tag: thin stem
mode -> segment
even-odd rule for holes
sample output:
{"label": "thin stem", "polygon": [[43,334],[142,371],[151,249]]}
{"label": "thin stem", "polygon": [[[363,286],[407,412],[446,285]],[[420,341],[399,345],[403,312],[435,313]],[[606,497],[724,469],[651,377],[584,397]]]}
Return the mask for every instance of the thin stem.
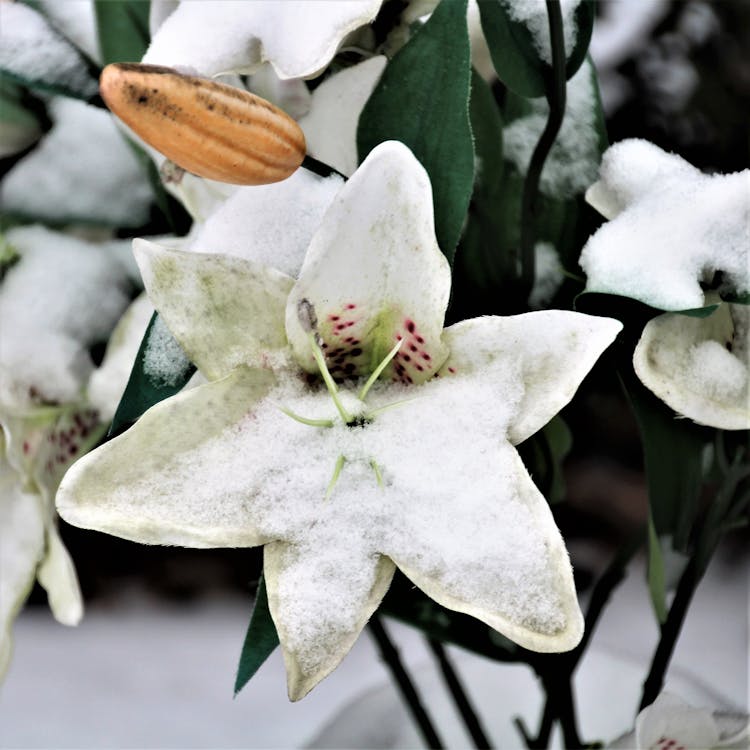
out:
{"label": "thin stem", "polygon": [[481,750],[488,750],[491,746],[480,720],[472,705],[456,671],[452,664],[442,643],[432,638],[428,638],[428,643],[437,660],[448,688],[452,696],[454,703],[460,714],[466,728],[473,740],[475,747]]}
{"label": "thin stem", "polygon": [[334,471],[325,494],[325,501],[329,500],[332,494],[336,484],[339,478],[345,462],[345,457],[343,454],[338,456],[334,467]]}
{"label": "thin stem", "polygon": [[339,176],[346,180],[346,176],[331,166],[322,162],[307,154],[304,158],[301,167],[318,175],[323,177],[327,177],[334,174]]}
{"label": "thin stem", "polygon": [[367,394],[374,383],[386,367],[396,355],[403,343],[403,340],[399,340],[382,361],[370,376],[358,395],[359,401],[364,401]]}
{"label": "thin stem", "polygon": [[418,399],[418,397],[413,397],[411,398],[404,399],[390,403],[371,411],[367,412],[367,416],[371,418],[397,407],[410,403]]}
{"label": "thin stem", "polygon": [[324,419],[313,419],[304,417],[294,412],[290,409],[284,406],[278,405],[280,411],[294,420],[303,424],[316,427],[322,427],[331,428],[334,424],[332,420]]}
{"label": "thin stem", "polygon": [[546,0],[551,42],[552,64],[546,84],[546,95],[549,106],[549,114],[545,128],[541,135],[531,158],[524,183],[521,212],[521,284],[525,301],[533,286],[535,275],[535,236],[534,225],[539,183],[544,164],[557,136],[564,117],[566,102],[566,57],[564,44],[562,14],[559,0]]}
{"label": "thin stem", "polygon": [[378,464],[374,459],[370,460],[370,465],[374,472],[376,477],[377,483],[379,487],[383,487],[384,485],[382,473]]}
{"label": "thin stem", "polygon": [[390,671],[427,747],[440,750],[444,747],[413,683],[400,658],[398,651],[388,635],[378,615],[376,614],[371,617],[369,624],[369,630],[375,641],[384,662]]}
{"label": "thin stem", "polygon": [[313,356],[317,364],[322,377],[340,415],[345,424],[350,424],[353,420],[353,416],[346,410],[338,396],[338,388],[329,371],[322,351],[315,338],[315,334],[311,332],[309,335]]}

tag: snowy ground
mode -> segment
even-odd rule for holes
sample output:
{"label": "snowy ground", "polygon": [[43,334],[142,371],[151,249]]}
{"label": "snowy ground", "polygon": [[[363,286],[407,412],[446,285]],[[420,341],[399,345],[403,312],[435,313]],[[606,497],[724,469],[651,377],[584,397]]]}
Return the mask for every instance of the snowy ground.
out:
{"label": "snowy ground", "polygon": [[[339,669],[297,705],[286,701],[283,668],[278,650],[235,701],[232,697],[232,681],[250,607],[239,599],[205,599],[188,606],[170,607],[137,590],[108,606],[102,603],[91,606],[81,627],[63,629],[41,608],[25,612],[17,622],[15,656],[0,698],[0,746],[4,748],[170,748],[417,747],[421,745],[367,636],[363,636]],[[730,568],[717,561],[698,592],[673,663],[668,686],[693,703],[747,710],[748,680],[748,565]],[[587,739],[611,739],[625,730],[632,721],[647,660],[657,637],[639,565],[624,583],[604,617],[577,679],[582,730]],[[532,674],[526,667],[500,665],[458,650],[453,653],[496,748],[521,747],[507,717],[518,714],[534,729],[542,699]],[[412,668],[449,748],[469,747],[469,741],[457,721],[433,664],[416,631],[389,622],[406,661]]]}

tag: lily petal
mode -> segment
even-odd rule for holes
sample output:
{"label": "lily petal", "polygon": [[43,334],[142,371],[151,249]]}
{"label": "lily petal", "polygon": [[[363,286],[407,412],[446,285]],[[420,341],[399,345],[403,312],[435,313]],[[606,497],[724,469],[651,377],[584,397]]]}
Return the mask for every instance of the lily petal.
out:
{"label": "lily petal", "polygon": [[612,342],[623,326],[619,321],[567,311],[549,310],[508,317],[490,316],[463,321],[444,330],[444,341],[450,349],[450,356],[439,372],[440,376],[468,375],[480,381],[497,384],[497,398],[505,398],[509,384],[521,384],[524,391],[508,429],[508,437],[513,444],[518,444],[540,429],[572,399],[578,387],[601,354]]}
{"label": "lily petal", "polygon": [[[208,3],[183,2],[165,19],[155,35],[142,62],[147,63],[192,67],[209,76],[227,72],[252,73],[265,61],[270,61],[281,79],[313,77],[329,63],[346,35],[373,20],[383,0],[286,0],[282,3],[215,1]],[[211,30],[211,44],[205,44],[206,28]]]}
{"label": "lily petal", "polygon": [[309,154],[334,167],[343,174],[350,175],[357,169],[358,161],[356,134],[359,117],[385,67],[387,60],[385,56],[379,55],[328,77],[314,92],[309,113],[298,121],[304,133]]}
{"label": "lily petal", "polygon": [[[242,423],[252,419],[253,406],[270,390],[275,381],[271,372],[238,367],[226,378],[181,393],[154,406],[128,431],[80,459],[65,475],[57,495],[58,511],[63,518],[82,528],[91,528],[146,544],[156,543],[194,547],[256,546],[272,540],[258,531],[249,502],[253,489],[251,482],[218,491],[225,469],[203,458],[210,445],[228,451]],[[262,484],[265,467],[258,463],[256,484]],[[252,466],[254,456],[247,456],[246,461]]]}
{"label": "lily petal", "polygon": [[637,376],[650,390],[675,411],[701,424],[728,430],[750,429],[750,345],[747,340],[750,329],[750,308],[743,305],[721,304],[709,317],[701,318],[669,313],[654,318],[646,325],[634,352],[633,363]]}
{"label": "lily petal", "polygon": [[[349,651],[370,617],[377,608],[390,585],[395,568],[389,559],[372,553],[364,540],[342,539],[329,533],[327,540],[325,533],[316,534],[316,546],[306,543],[302,546],[278,542],[264,548],[264,570],[270,610],[278,631],[286,666],[289,698],[293,701],[301,699],[336,667]],[[312,609],[314,617],[308,616]]]}
{"label": "lily petal", "polygon": [[450,268],[435,239],[431,185],[426,172],[407,147],[392,140],[376,147],[333,201],[310,245],[300,276],[289,297],[286,314],[287,333],[296,358],[303,368],[311,372],[318,370],[311,353],[308,330],[299,319],[299,304],[307,299],[317,316],[317,327],[333,376],[354,378],[371,373],[400,339],[405,344],[385,373],[404,382],[423,383],[436,372],[449,352],[440,339],[450,286]]}
{"label": "lily petal", "polygon": [[37,573],[38,582],[47,590],[49,605],[56,620],[65,625],[74,626],[79,623],[83,615],[83,604],[82,597],[75,568],[68,552],[64,545],[51,518],[47,525],[46,540],[46,551]]}
{"label": "lily petal", "polygon": [[284,308],[293,280],[280,272],[239,258],[179,251],[137,238],[132,245],[150,299],[189,358],[208,379],[217,379],[225,375],[238,364],[265,366],[270,353],[285,347]]}
{"label": "lily petal", "polygon": [[662,739],[674,740],[674,746],[678,745],[690,750],[697,750],[715,747],[719,741],[719,732],[710,710],[689,705],[678,697],[669,693],[661,693],[653,704],[639,713],[636,722],[636,730],[637,747],[650,750],[662,746]]}

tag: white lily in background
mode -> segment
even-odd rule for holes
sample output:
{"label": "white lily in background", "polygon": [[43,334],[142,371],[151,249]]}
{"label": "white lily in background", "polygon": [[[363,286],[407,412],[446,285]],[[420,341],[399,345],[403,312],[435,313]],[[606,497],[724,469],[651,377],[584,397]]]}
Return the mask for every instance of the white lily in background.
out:
{"label": "white lily in background", "polygon": [[[161,4],[153,24],[159,26],[143,59],[144,63],[194,68],[207,77],[229,72],[253,73],[265,62],[270,62],[281,79],[313,77],[328,65],[346,36],[374,19],[383,0],[286,0],[282,3],[245,2],[215,0],[211,3],[182,2],[170,13],[171,4]],[[211,29],[211,44],[205,44],[206,29]]]}
{"label": "white lily in background", "polygon": [[62,475],[71,463],[97,442],[105,427],[85,401],[84,388],[93,367],[87,348],[96,342],[106,338],[128,300],[129,271],[118,252],[123,243],[92,244],[38,226],[13,229],[6,234],[6,254],[18,256],[14,264],[7,268],[0,287],[0,529],[0,676],[7,666],[11,648],[11,625],[35,578],[46,588],[53,615],[63,624],[76,625],[82,615],[82,603],[75,570],[57,531],[53,498]]}
{"label": "white lily in background", "polygon": [[750,306],[721,303],[712,314],[704,318],[668,313],[656,317],[646,325],[634,353],[633,363],[637,375],[648,388],[675,411],[701,424],[728,430],[750,429]]}
{"label": "white lily in background", "polygon": [[637,717],[635,730],[623,736],[607,747],[614,748],[645,750],[717,750],[721,748],[747,748],[750,740],[750,728],[747,714],[712,711],[690,705],[678,697],[667,692],[662,692],[653,703],[642,710]]}
{"label": "white lily in background", "polygon": [[617,321],[558,311],[475,319],[442,330],[451,274],[435,240],[430,183],[425,171],[404,145],[390,141],[375,148],[333,202],[313,238],[298,280],[258,263],[226,256],[186,253],[137,240],[134,247],[151,300],[188,355],[211,382],[155,405],[128,431],[77,462],[64,479],[57,497],[59,511],[69,522],[142,542],[200,547],[265,545],[264,566],[270,606],[286,660],[290,699],[298,700],[339,664],[384,596],[396,566],[438,603],[479,618],[522,645],[540,651],[564,651],[578,644],[583,625],[566,550],[548,507],[512,446],[539,430],[573,395],[581,380],[621,327]]}
{"label": "white lily in background", "polygon": [[588,276],[586,290],[627,296],[663,310],[676,311],[698,308],[707,303],[700,282],[711,282],[715,272],[722,272],[725,286],[740,294],[750,291],[750,263],[748,237],[750,222],[750,170],[724,175],[706,175],[675,154],[668,154],[646,140],[629,139],[612,146],[604,153],[599,180],[587,190],[586,200],[608,220],[588,241],[581,254],[580,263]]}

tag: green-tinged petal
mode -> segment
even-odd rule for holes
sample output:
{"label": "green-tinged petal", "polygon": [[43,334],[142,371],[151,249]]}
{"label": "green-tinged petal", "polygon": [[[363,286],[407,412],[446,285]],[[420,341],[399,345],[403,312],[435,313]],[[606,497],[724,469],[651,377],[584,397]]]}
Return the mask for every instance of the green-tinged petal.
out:
{"label": "green-tinged petal", "polygon": [[450,269],[436,242],[430,184],[425,170],[403,144],[391,141],[378,145],[335,198],[311,244],[298,280],[290,295],[286,313],[287,332],[296,357],[302,367],[311,372],[317,371],[309,340],[308,329],[299,318],[299,304],[305,299],[312,305],[331,374],[339,378],[365,376],[374,370],[399,339],[404,341],[401,351],[385,372],[385,377],[395,377],[403,382],[424,382],[436,372],[448,354],[440,339],[450,284]]}
{"label": "green-tinged petal", "polygon": [[743,305],[722,304],[708,317],[700,318],[672,313],[661,315],[653,319],[646,325],[634,352],[633,363],[637,376],[650,390],[676,412],[700,424],[730,430],[750,429],[750,308]]}
{"label": "green-tinged petal", "polygon": [[0,432],[0,572],[0,670],[0,680],[7,669],[11,653],[11,625],[33,584],[38,563],[44,553],[44,540],[45,510],[40,496],[22,491],[16,474],[5,460],[1,443],[4,438]]}
{"label": "green-tinged petal", "polygon": [[270,366],[269,355],[285,347],[284,308],[293,280],[282,273],[256,263],[233,257],[178,251],[137,238],[132,245],[151,301],[192,362],[210,379],[221,378],[237,365]]}
{"label": "green-tinged petal", "polygon": [[344,175],[351,175],[358,166],[356,135],[359,116],[388,62],[381,54],[329,77],[314,91],[309,113],[300,119],[299,123],[305,135],[309,154],[334,167]]}
{"label": "green-tinged petal", "polygon": [[[209,76],[231,71],[243,73],[253,72],[265,61],[270,62],[281,78],[312,78],[329,63],[346,35],[374,19],[383,0],[352,0],[332,2],[325,0],[287,0],[282,3],[221,1],[215,0],[210,3],[183,2],[162,22],[142,62],[146,63],[192,67]],[[211,43],[206,44],[206,29],[210,29]]]}
{"label": "green-tinged petal", "polygon": [[88,399],[92,406],[97,409],[100,419],[106,423],[112,420],[128,381],[136,356],[154,310],[153,306],[146,295],[142,294],[131,304],[121,318],[110,337],[102,364],[91,376],[88,386]]}
{"label": "green-tinged petal", "polygon": [[143,543],[207,547],[256,546],[270,540],[258,531],[251,500],[268,467],[251,454],[242,457],[253,473],[251,478],[233,483],[226,466],[210,459],[210,455],[225,453],[229,460],[237,460],[231,445],[243,427],[252,427],[253,409],[275,382],[271,372],[238,367],[225,379],[181,393],[154,406],[128,431],[80,459],[65,475],[57,495],[58,510],[64,519],[77,526],[94,529]]}
{"label": "green-tinged petal", "polygon": [[293,701],[301,699],[336,667],[348,652],[389,587],[395,568],[390,560],[370,551],[364,539],[358,545],[350,538],[343,540],[331,534],[336,530],[330,527],[312,535],[315,544],[294,545],[279,542],[267,545],[264,551],[264,571],[271,613],[277,628],[286,666],[289,698]]}
{"label": "green-tinged petal", "polygon": [[54,522],[50,520],[47,525],[46,538],[46,551],[37,572],[38,581],[47,591],[49,605],[57,621],[65,625],[73,626],[79,623],[83,615],[83,601],[74,565],[55,527]]}
{"label": "green-tinged petal", "polygon": [[513,444],[518,444],[540,429],[571,400],[581,382],[603,352],[612,342],[622,327],[620,321],[565,311],[549,310],[508,317],[489,316],[460,322],[444,330],[444,341],[450,349],[450,356],[439,372],[441,376],[467,375],[481,382],[496,384],[497,399],[503,399],[508,388],[522,387],[523,395],[508,426],[508,437]]}
{"label": "green-tinged petal", "polygon": [[484,476],[493,478],[494,489],[489,489],[485,478],[468,493],[456,497],[452,507],[415,502],[405,509],[400,520],[402,536],[393,538],[383,550],[410,579],[429,596],[447,608],[476,617],[523,647],[540,652],[570,651],[579,642],[583,632],[583,620],[578,604],[568,555],[547,503],[534,485],[516,451],[504,441],[485,443],[472,436],[472,451],[482,452],[484,459]]}

